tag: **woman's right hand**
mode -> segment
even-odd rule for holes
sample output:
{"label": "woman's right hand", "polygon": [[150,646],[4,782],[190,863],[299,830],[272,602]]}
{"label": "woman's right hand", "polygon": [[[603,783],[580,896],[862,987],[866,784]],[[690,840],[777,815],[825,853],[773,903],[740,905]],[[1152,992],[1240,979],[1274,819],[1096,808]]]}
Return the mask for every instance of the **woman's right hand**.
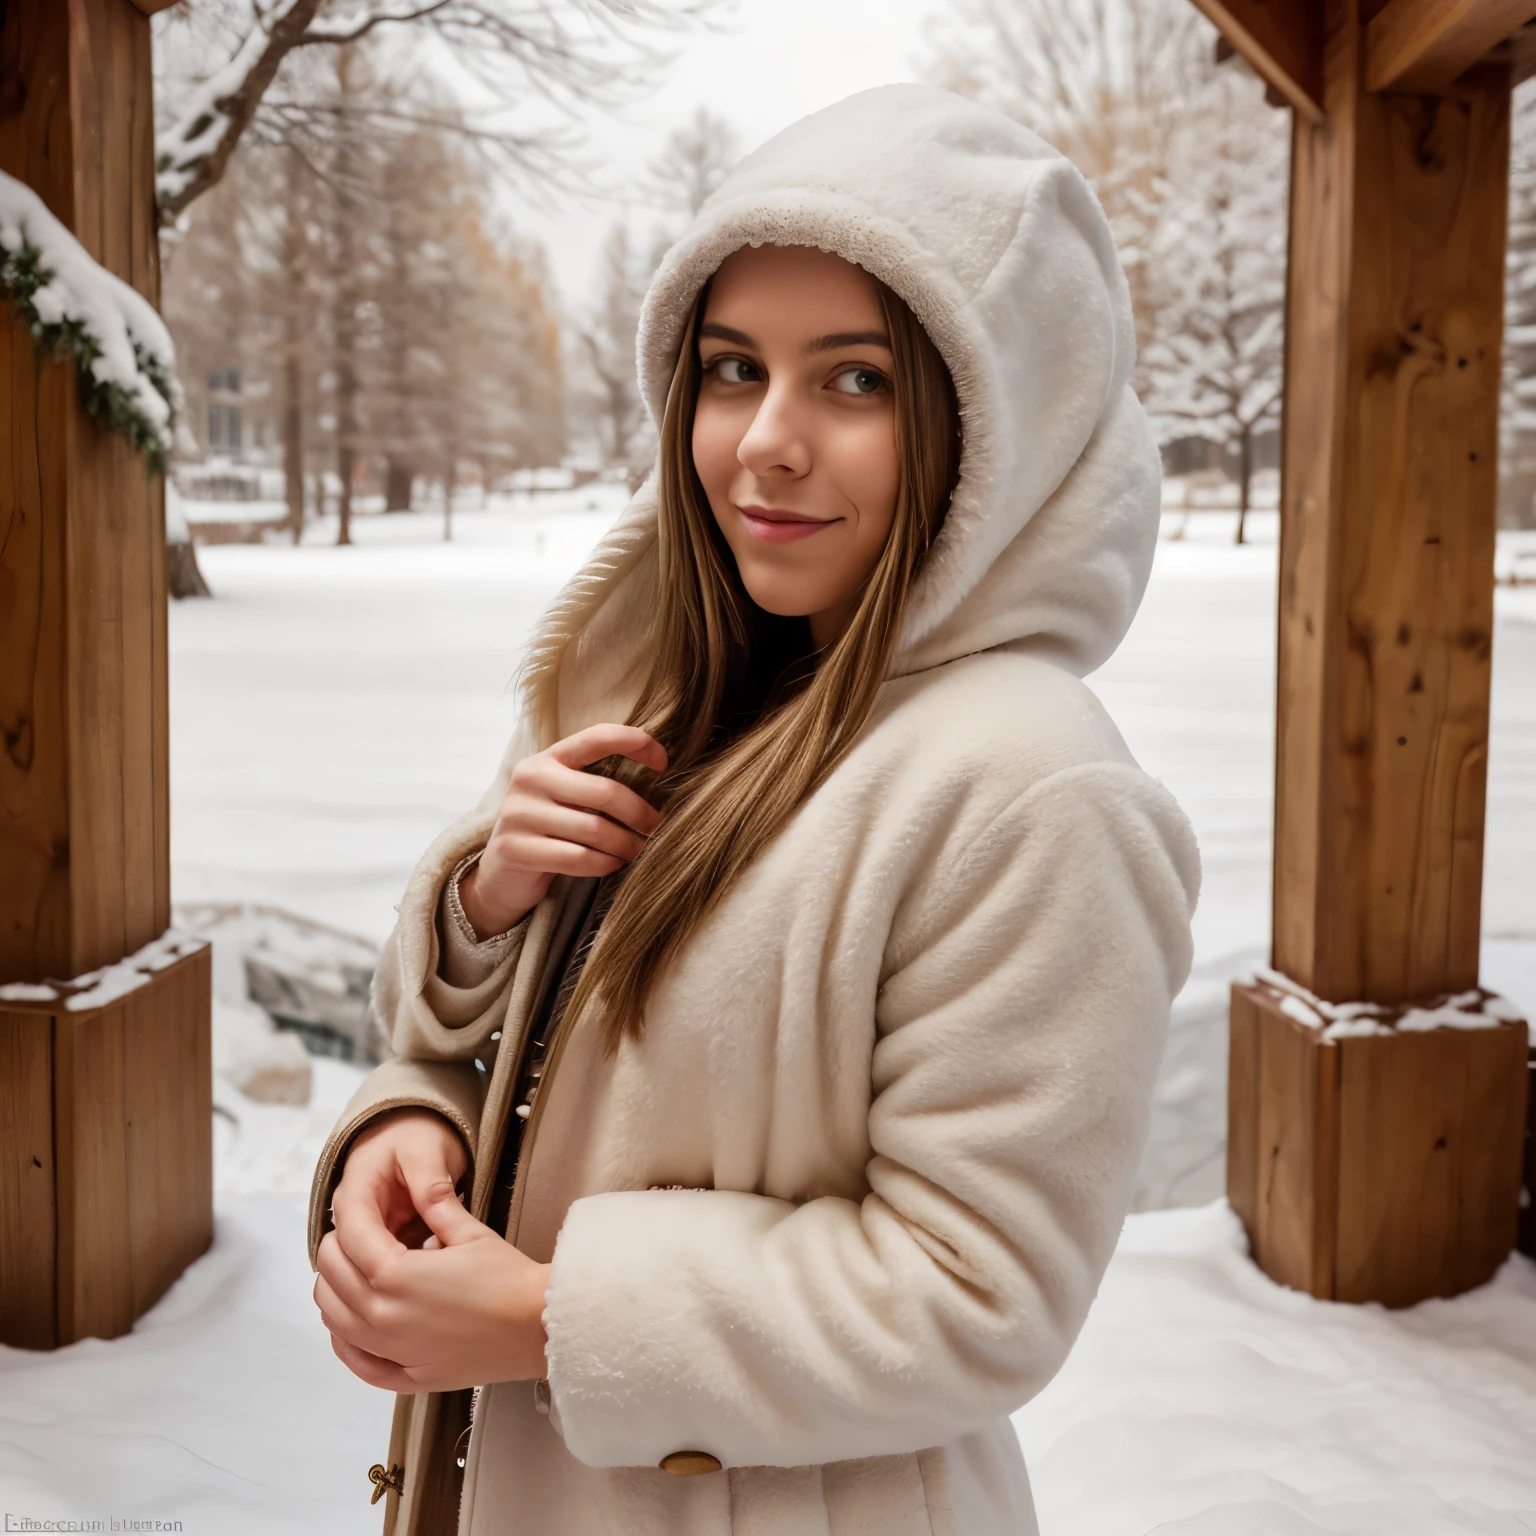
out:
{"label": "woman's right hand", "polygon": [[554,875],[599,876],[614,872],[633,859],[664,817],[635,791],[609,778],[581,771],[606,757],[619,754],[661,773],[668,765],[665,750],[652,736],[636,727],[598,723],[516,763],[489,840],[478,862],[460,883],[459,894],[465,915],[481,939],[510,930],[545,894]]}

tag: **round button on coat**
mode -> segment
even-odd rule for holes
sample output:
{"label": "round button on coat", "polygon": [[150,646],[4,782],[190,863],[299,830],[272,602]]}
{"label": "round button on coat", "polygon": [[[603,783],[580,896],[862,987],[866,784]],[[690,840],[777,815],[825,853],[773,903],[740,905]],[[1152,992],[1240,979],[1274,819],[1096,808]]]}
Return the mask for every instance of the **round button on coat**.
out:
{"label": "round button on coat", "polygon": [[659,1464],[661,1469],[673,1476],[690,1476],[716,1472],[722,1469],[721,1461],[709,1453],[697,1450],[679,1450],[665,1456]]}

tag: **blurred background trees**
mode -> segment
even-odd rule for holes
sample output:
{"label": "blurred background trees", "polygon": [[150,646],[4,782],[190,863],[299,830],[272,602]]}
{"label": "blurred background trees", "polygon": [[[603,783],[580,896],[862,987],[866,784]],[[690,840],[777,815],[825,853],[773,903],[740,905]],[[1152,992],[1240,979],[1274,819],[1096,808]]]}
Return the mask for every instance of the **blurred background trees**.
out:
{"label": "blurred background trees", "polygon": [[[345,543],[358,496],[387,511],[440,504],[449,533],[454,493],[542,465],[638,483],[654,455],[654,431],[634,381],[635,332],[642,297],[662,254],[750,143],[706,104],[681,112],[657,155],[622,188],[606,187],[580,145],[581,116],[639,100],[660,70],[658,47],[709,15],[712,0],[200,0],[168,11],[157,25],[166,309],[179,343],[190,410],[181,459],[197,467],[197,495],[247,495],[256,470],[266,497],[281,496],[292,538],[324,510]],[[933,10],[916,65],[928,78],[993,105],[1040,132],[1085,170],[1106,208],[1128,275],[1139,330],[1136,384],[1163,441],[1167,471],[1237,501],[1239,540],[1248,507],[1277,493],[1290,115],[1268,104],[1264,86],[1184,0],[951,0]],[[1504,451],[1506,520],[1536,524],[1536,110],[1528,87],[1518,99],[1512,186]],[[517,210],[537,196],[611,207],[582,285],[557,292],[541,248],[518,229]]]}
{"label": "blurred background trees", "polygon": [[[203,0],[167,11],[157,24],[158,169],[167,316],[178,341],[189,406],[180,457],[199,462],[198,494],[246,498],[280,470],[289,532],[297,541],[308,517],[334,510],[339,542],[348,542],[356,497],[380,497],[385,510],[408,509],[428,486],[442,503],[448,536],[455,489],[528,467],[561,463],[569,446],[562,326],[541,250],[517,233],[508,211],[516,196],[581,187],[586,172],[572,113],[617,106],[642,91],[659,62],[655,41],[704,15],[711,0]],[[575,392],[600,420],[591,445],[604,463],[627,465],[642,414],[633,386],[634,316],[651,265],[631,259],[621,235],[584,336],[599,386]],[[694,182],[720,171],[706,154]]]}

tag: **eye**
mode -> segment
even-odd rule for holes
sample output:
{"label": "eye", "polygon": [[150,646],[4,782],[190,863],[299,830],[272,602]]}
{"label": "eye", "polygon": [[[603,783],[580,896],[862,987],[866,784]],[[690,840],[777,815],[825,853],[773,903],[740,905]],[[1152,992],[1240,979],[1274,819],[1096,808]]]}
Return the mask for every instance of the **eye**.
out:
{"label": "eye", "polygon": [[889,387],[889,381],[877,370],[866,365],[858,365],[841,370],[830,383],[837,392],[858,396],[868,396],[877,394]]}
{"label": "eye", "polygon": [[720,356],[705,364],[706,371],[712,373],[722,382],[728,384],[742,384],[760,382],[763,376],[762,371],[757,365],[745,359],[732,356]]}

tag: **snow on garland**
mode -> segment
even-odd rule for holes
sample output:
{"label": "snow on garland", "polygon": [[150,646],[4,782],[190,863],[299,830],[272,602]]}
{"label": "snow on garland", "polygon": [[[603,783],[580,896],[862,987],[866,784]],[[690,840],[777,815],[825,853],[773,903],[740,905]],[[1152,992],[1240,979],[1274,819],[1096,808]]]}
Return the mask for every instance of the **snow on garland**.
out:
{"label": "snow on garland", "polygon": [[143,451],[153,471],[164,471],[181,397],[174,369],[174,345],[157,311],[136,290],[99,265],[29,187],[0,171],[0,295],[10,299],[42,350],[74,358],[87,412]]}

